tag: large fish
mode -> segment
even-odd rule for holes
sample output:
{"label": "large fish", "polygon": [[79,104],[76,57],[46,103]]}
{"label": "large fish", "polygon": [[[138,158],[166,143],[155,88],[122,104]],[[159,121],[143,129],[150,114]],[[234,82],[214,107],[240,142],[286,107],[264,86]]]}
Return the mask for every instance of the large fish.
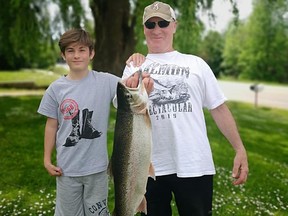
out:
{"label": "large fish", "polygon": [[110,172],[112,172],[114,182],[115,202],[113,216],[132,216],[139,212],[147,213],[145,195],[148,176],[154,176],[154,171],[151,163],[152,133],[150,119],[147,108],[148,104],[148,96],[145,88],[140,79],[138,88],[129,88],[120,82],[118,83],[117,90],[117,103],[118,103],[115,127],[113,153],[112,152]]}

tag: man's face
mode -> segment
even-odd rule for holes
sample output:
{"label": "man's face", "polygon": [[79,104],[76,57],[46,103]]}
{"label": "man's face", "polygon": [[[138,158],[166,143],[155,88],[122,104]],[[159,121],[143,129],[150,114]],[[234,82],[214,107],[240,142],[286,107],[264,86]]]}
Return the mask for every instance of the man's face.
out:
{"label": "man's face", "polygon": [[70,71],[76,72],[80,72],[87,71],[90,61],[93,57],[94,56],[94,52],[92,51],[90,54],[89,47],[86,46],[78,43],[73,43],[66,47],[65,51],[65,55],[62,54],[62,56],[66,61],[70,69]]}
{"label": "man's face", "polygon": [[153,17],[148,20],[148,22],[156,22],[156,24],[154,28],[151,29],[147,28],[144,24],[144,32],[149,52],[150,53],[161,53],[173,51],[173,36],[176,31],[176,22],[170,22],[168,26],[160,28],[158,24],[159,21],[163,21],[163,19],[158,17]]}

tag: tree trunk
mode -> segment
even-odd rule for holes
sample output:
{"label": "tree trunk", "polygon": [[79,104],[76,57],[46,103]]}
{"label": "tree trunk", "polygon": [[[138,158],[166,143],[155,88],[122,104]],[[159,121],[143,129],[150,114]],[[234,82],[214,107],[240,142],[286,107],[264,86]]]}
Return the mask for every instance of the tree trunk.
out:
{"label": "tree trunk", "polygon": [[100,71],[105,71],[114,74],[118,76],[122,76],[122,73],[125,66],[125,63],[129,56],[133,53],[135,45],[134,33],[134,29],[136,18],[130,14],[130,7],[129,0],[94,0],[90,1],[90,5],[95,21],[95,56],[93,62],[93,69]]}

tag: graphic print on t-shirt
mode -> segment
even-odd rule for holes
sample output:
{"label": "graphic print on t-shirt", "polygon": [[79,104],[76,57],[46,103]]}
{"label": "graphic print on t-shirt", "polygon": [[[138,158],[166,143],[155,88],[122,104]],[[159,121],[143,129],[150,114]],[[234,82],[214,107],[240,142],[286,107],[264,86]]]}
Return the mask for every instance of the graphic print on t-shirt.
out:
{"label": "graphic print on t-shirt", "polygon": [[92,139],[97,138],[101,136],[102,132],[100,132],[93,127],[92,122],[93,111],[90,111],[86,108],[82,110],[82,124],[81,133],[80,130],[80,110],[78,109],[78,105],[74,100],[70,99],[65,99],[67,100],[64,100],[60,107],[60,109],[63,115],[64,115],[64,119],[69,120],[71,119],[72,127],[71,133],[69,135],[66,139],[66,143],[62,146],[70,147],[74,146],[78,143],[80,139]]}
{"label": "graphic print on t-shirt", "polygon": [[170,103],[174,104],[179,103],[184,103],[191,97],[188,93],[188,88],[186,82],[185,84],[182,77],[178,78],[171,77],[170,79],[160,80],[154,79],[154,89],[153,93],[150,97],[151,101],[152,100],[153,104],[160,106],[161,105]]}
{"label": "graphic print on t-shirt", "polygon": [[157,120],[164,119],[176,118],[178,116],[175,114],[182,112],[192,112],[192,104],[190,100],[189,88],[187,83],[190,73],[189,67],[182,67],[175,65],[170,64],[166,64],[152,63],[144,68],[144,71],[149,73],[153,76],[154,84],[154,89],[149,96],[151,103],[149,107],[149,114],[155,116]]}
{"label": "graphic print on t-shirt", "polygon": [[73,119],[77,114],[79,110],[78,105],[76,101],[72,99],[66,99],[61,103],[60,110],[64,117],[64,119]]}

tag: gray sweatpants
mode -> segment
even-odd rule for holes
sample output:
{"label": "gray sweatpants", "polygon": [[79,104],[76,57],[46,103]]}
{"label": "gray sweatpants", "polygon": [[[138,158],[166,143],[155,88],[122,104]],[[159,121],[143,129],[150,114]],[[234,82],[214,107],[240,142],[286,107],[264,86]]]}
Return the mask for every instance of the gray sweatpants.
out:
{"label": "gray sweatpants", "polygon": [[55,216],[109,216],[108,203],[107,199],[108,195],[108,176],[106,171],[94,174],[86,176],[80,177],[69,177],[65,176],[57,177],[56,205]]}

